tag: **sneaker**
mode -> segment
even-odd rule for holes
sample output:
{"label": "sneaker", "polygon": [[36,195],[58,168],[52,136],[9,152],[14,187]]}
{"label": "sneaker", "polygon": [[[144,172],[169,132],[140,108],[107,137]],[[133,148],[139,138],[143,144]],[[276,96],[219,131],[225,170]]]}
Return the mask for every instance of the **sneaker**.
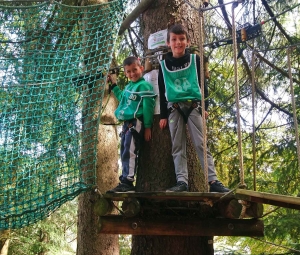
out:
{"label": "sneaker", "polygon": [[179,192],[188,191],[188,185],[184,182],[177,182],[177,184],[173,187],[166,190],[166,192]]}
{"label": "sneaker", "polygon": [[124,183],[119,183],[117,187],[116,185],[116,187],[112,189],[107,191],[106,193],[112,193],[121,192],[125,192],[134,191],[135,189],[136,188],[132,185],[131,185]]}
{"label": "sneaker", "polygon": [[214,181],[211,185],[210,183],[210,192],[212,192],[225,193],[230,191],[231,190],[227,188],[219,181],[218,180]]}

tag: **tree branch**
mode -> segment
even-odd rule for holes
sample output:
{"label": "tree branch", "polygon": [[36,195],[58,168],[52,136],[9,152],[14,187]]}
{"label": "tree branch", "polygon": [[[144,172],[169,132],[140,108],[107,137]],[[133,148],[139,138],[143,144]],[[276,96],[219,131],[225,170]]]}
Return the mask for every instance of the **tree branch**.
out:
{"label": "tree branch", "polygon": [[121,25],[120,29],[118,34],[121,35],[125,32],[125,30],[129,28],[132,22],[134,22],[139,15],[143,12],[148,9],[151,4],[155,2],[156,1],[148,0],[141,0],[141,1],[138,5],[125,19]]}
{"label": "tree branch", "polygon": [[[261,55],[257,52],[254,52],[257,57],[262,61],[264,62],[272,68],[274,69],[287,78],[289,78],[289,77],[288,73],[280,68],[273,64],[268,60]],[[292,81],[298,84],[300,84],[300,81],[294,78],[292,78]]]}
{"label": "tree branch", "polygon": [[293,43],[291,38],[286,32],[282,26],[277,20],[275,17],[274,13],[273,12],[268,4],[266,0],[262,0],[262,4],[263,4],[266,10],[271,17],[275,19],[273,19],[275,25],[276,25],[281,32],[286,38],[290,43]]}

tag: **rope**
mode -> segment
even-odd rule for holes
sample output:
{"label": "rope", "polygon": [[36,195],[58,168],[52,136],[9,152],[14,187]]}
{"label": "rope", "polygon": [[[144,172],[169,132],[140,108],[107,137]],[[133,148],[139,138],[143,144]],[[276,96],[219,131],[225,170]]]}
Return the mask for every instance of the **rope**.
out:
{"label": "rope", "polygon": [[289,76],[290,82],[290,87],[292,103],[293,112],[293,116],[295,129],[295,133],[297,148],[298,166],[298,170],[300,170],[300,150],[299,133],[298,124],[296,108],[295,96],[294,94],[293,79],[291,69],[291,56],[290,58],[291,51],[295,48],[288,48],[287,51],[288,69]]}
{"label": "rope", "polygon": [[256,141],[255,143],[256,137],[255,118],[255,77],[255,55],[253,51],[252,52],[252,59],[251,63],[252,67],[251,74],[252,100],[252,146],[253,164],[253,190],[256,191]]}
{"label": "rope", "polygon": [[234,10],[237,6],[238,3],[233,3],[232,6],[232,31],[233,45],[234,65],[234,74],[235,94],[236,109],[237,115],[237,123],[238,143],[239,164],[240,172],[240,180],[242,185],[245,185],[244,180],[243,155],[242,148],[242,139],[241,130],[240,115],[239,96],[238,75],[237,68],[238,70],[237,59],[237,41],[236,34],[235,19],[235,15]]}
{"label": "rope", "polygon": [[242,209],[240,214],[239,219],[241,219],[245,218],[247,207],[248,209],[251,205],[248,201],[242,200],[238,200],[238,204],[239,202],[242,206]]}
{"label": "rope", "polygon": [[203,127],[203,148],[204,168],[204,172],[205,188],[208,192],[209,191],[208,178],[208,170],[207,149],[207,130],[205,114],[205,109],[204,88],[204,61],[203,56],[204,58],[203,41],[204,31],[203,26],[203,22],[204,18],[203,13],[202,11],[199,11],[199,30],[200,38],[199,45],[200,65],[201,69],[200,72],[201,72],[200,76],[201,82],[200,80],[202,98],[201,96],[202,117]]}

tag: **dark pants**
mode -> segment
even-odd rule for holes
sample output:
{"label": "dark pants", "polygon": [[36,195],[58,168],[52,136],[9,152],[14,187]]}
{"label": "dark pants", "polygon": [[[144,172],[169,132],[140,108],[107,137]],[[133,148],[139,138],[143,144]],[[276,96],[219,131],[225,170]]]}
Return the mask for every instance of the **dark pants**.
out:
{"label": "dark pants", "polygon": [[133,119],[129,121],[125,121],[122,127],[121,138],[121,144],[120,153],[122,165],[122,174],[119,178],[122,183],[132,184],[135,179],[134,179],[137,167],[138,159],[138,155],[144,132],[143,124],[139,119]]}

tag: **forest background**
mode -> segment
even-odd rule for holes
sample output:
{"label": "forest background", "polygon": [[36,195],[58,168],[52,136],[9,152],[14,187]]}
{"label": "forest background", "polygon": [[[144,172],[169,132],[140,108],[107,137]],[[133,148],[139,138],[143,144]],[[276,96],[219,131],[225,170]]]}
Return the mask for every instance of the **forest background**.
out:
{"label": "forest background", "polygon": [[[237,16],[237,25],[252,24],[261,24],[262,33],[256,38],[241,45],[238,69],[238,82],[240,90],[240,100],[242,127],[243,155],[245,174],[245,180],[248,189],[284,195],[295,196],[299,195],[299,168],[297,156],[297,146],[295,137],[298,133],[294,126],[293,109],[291,102],[290,80],[288,75],[287,54],[288,46],[295,46],[291,50],[292,75],[294,80],[295,92],[296,110],[299,114],[299,85],[300,77],[299,66],[300,20],[294,17],[299,17],[299,4],[297,0],[287,1],[273,1],[245,1],[239,6]],[[225,42],[231,37],[229,30],[231,17],[230,6],[224,14],[217,7],[205,13],[205,53],[209,59],[210,77],[208,81],[210,93],[210,105],[208,125],[208,136],[210,147],[215,159],[216,166],[220,179],[234,190],[239,182],[239,164],[240,160],[237,148],[237,127],[234,80],[234,69],[232,57],[232,44]],[[77,218],[77,198],[64,205],[45,220],[19,230],[10,231],[8,254],[61,254],[76,254]],[[265,226],[265,237],[260,239],[256,238],[236,237],[214,237],[216,254],[299,254],[300,248],[299,238],[300,230],[299,211],[265,205],[263,219]],[[143,28],[138,17],[118,40],[118,44],[115,48],[115,62],[118,66],[127,55],[137,55],[144,59],[147,50],[144,45]],[[249,74],[250,70],[245,67],[251,67],[254,49],[255,51],[255,99],[254,110],[252,106],[252,97],[251,82]],[[129,236],[119,236],[120,254],[130,254],[131,245]],[[253,113],[255,113],[255,162],[253,158]],[[139,1],[132,1],[128,10],[128,14],[138,5]],[[212,6],[217,5],[224,1],[211,1]],[[124,79],[120,76],[120,82]]]}

